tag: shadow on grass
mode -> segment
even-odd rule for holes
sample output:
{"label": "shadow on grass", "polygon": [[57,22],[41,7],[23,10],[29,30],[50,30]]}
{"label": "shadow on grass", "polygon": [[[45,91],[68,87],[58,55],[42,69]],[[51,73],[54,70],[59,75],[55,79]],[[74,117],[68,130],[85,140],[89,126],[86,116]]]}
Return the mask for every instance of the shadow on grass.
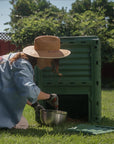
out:
{"label": "shadow on grass", "polygon": [[114,119],[110,119],[106,117],[103,117],[100,123],[100,125],[103,125],[110,126],[114,127]]}
{"label": "shadow on grass", "polygon": [[[37,126],[33,127],[32,126],[25,130],[19,129],[10,129],[12,130],[6,129],[8,130],[3,129],[1,130],[0,128],[0,134],[4,132],[7,134],[9,134],[17,136],[21,135],[22,136],[26,136],[30,137],[28,136],[37,137],[41,137],[47,134],[51,136],[52,135],[57,135],[55,134],[64,135],[70,135],[74,134],[79,135],[79,133],[73,133],[68,131],[68,127],[69,128],[79,125],[77,124],[81,124],[84,122],[80,122],[75,121],[71,122],[66,122],[63,124],[56,126],[43,126],[39,125],[37,128]],[[103,117],[101,121],[102,122],[96,123],[92,123],[94,125],[102,125],[112,127],[114,127],[114,120],[112,119],[108,119],[110,118]],[[90,123],[87,122],[85,123],[92,124]]]}
{"label": "shadow on grass", "polygon": [[64,122],[66,123],[56,126],[50,126],[40,125],[33,127],[32,126],[25,130],[23,129],[0,129],[0,134],[5,133],[6,135],[9,134],[7,135],[11,134],[13,137],[13,135],[19,137],[17,136],[21,136],[25,137],[23,136],[37,137],[41,137],[47,134],[51,136],[51,135],[62,134],[60,135],[64,134],[69,135],[68,131],[67,130],[68,128],[77,125],[74,123]]}
{"label": "shadow on grass", "polygon": [[44,129],[30,128],[29,128],[25,130],[23,129],[0,129],[0,134],[4,132],[4,133],[8,134],[8,133],[12,135],[18,136],[22,135],[20,136],[26,136],[30,137],[28,136],[37,137],[35,136],[40,137],[41,137],[46,134],[46,130]]}

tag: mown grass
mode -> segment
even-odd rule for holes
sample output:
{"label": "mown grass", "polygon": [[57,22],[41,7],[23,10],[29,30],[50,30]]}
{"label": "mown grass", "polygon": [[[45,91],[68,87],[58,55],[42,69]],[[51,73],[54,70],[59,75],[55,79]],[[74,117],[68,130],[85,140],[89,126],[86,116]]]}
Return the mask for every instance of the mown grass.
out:
{"label": "mown grass", "polygon": [[[60,126],[49,127],[47,126],[42,126],[37,123],[36,122],[34,118],[35,116],[34,111],[31,107],[27,106],[26,106],[23,114],[28,120],[30,127],[26,130],[14,130],[16,129],[8,130],[0,130],[0,144],[114,144],[114,133],[110,133],[99,135],[93,136],[95,135],[85,135],[81,133],[72,133],[67,131],[67,128],[74,126],[75,126],[81,122],[77,121],[68,121],[62,125]],[[98,124],[102,125],[113,126],[114,128],[114,90],[102,90],[102,119],[100,123]]]}

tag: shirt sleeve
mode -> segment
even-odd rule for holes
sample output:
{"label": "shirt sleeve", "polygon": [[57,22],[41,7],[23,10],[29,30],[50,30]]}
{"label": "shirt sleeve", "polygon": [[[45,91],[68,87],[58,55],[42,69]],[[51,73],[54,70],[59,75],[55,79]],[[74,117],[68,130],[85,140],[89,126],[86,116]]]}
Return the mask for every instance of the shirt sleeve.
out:
{"label": "shirt sleeve", "polygon": [[18,90],[19,95],[24,97],[32,103],[36,102],[39,94],[40,93],[40,89],[35,83],[33,79],[33,76],[34,72],[31,64],[27,61],[23,59],[18,59],[17,61],[13,62],[12,66],[11,64],[12,73],[13,81],[15,85],[17,92]]}

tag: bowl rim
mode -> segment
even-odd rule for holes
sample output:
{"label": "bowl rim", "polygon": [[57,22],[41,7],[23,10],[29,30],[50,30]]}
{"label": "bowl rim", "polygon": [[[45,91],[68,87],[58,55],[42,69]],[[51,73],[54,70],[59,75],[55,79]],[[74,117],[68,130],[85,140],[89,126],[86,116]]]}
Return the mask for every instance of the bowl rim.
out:
{"label": "bowl rim", "polygon": [[60,114],[67,115],[67,112],[65,111],[58,110],[46,109],[42,109],[39,111],[43,112],[41,111],[46,112],[52,112],[56,114]]}

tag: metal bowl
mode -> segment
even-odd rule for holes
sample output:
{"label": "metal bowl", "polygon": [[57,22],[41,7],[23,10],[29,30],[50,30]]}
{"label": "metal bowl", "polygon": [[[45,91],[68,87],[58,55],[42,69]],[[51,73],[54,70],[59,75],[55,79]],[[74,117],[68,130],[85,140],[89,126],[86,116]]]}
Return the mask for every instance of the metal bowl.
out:
{"label": "metal bowl", "polygon": [[42,124],[49,125],[54,125],[63,124],[61,123],[65,122],[67,116],[67,112],[58,110],[52,110],[46,109],[48,110],[40,110],[40,119]]}

